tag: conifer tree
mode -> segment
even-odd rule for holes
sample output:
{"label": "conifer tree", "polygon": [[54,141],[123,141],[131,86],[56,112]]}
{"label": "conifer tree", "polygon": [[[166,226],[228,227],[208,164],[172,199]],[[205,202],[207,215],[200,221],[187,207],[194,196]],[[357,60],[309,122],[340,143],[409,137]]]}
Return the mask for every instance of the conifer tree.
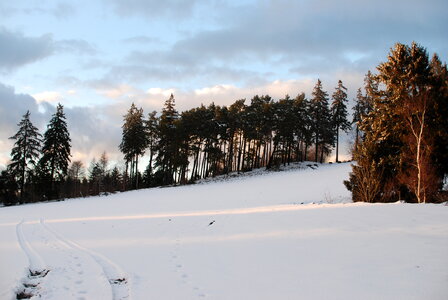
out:
{"label": "conifer tree", "polygon": [[7,206],[12,205],[16,205],[19,200],[17,197],[17,193],[18,186],[16,181],[14,177],[8,170],[2,170],[0,173],[0,203],[1,203]]}
{"label": "conifer tree", "polygon": [[319,78],[312,92],[312,98],[310,104],[310,109],[312,128],[313,135],[315,143],[315,161],[318,162],[319,149],[321,152],[320,162],[322,163],[324,154],[329,154],[334,142],[334,137],[330,111],[329,106],[328,94],[323,90],[321,80],[320,82]]}
{"label": "conifer tree", "polygon": [[148,118],[145,122],[146,131],[147,131],[148,142],[149,158],[149,162],[147,167],[144,173],[144,180],[147,187],[152,186],[153,174],[153,159],[155,155],[157,150],[158,136],[159,136],[158,132],[159,120],[156,115],[157,114],[156,110],[148,114]]}
{"label": "conifer tree", "polygon": [[[362,142],[355,151],[355,158],[359,162],[354,167],[349,185],[353,192],[354,197],[360,194],[358,190],[366,190],[365,181],[359,170],[363,170],[368,174],[375,174],[378,185],[375,193],[363,198],[373,201],[394,201],[401,199],[413,202],[435,201],[437,189],[441,187],[442,180],[445,175],[446,166],[440,164],[446,151],[433,151],[437,148],[435,140],[446,140],[446,127],[441,120],[446,118],[446,104],[447,98],[443,91],[448,79],[445,72],[444,78],[439,81],[440,85],[436,83],[432,74],[437,73],[429,62],[426,50],[415,43],[410,46],[397,43],[391,51],[387,61],[378,66],[379,75],[370,75],[366,78],[370,81],[366,85],[367,96],[372,97],[373,108],[361,121],[360,128],[365,134]],[[443,116],[445,111],[445,117],[441,118],[435,116]]]}
{"label": "conifer tree", "polygon": [[16,179],[19,184],[21,202],[24,202],[24,197],[26,178],[27,172],[34,168],[37,162],[37,160],[40,154],[41,140],[41,135],[36,127],[32,123],[30,119],[30,113],[28,110],[18,125],[19,129],[17,133],[9,139],[15,140],[14,146],[11,152],[11,162],[8,166],[8,170]]}
{"label": "conifer tree", "polygon": [[433,108],[430,109],[430,127],[434,135],[433,140],[434,142],[432,154],[432,162],[436,168],[439,179],[445,177],[448,172],[448,90],[448,71],[447,64],[441,62],[437,54],[434,54],[430,62],[430,76],[432,84],[432,88],[430,92],[430,96],[433,100]]}
{"label": "conifer tree", "polygon": [[175,100],[172,93],[166,101],[159,122],[159,140],[157,148],[158,154],[157,152],[156,164],[159,168],[162,184],[165,185],[172,184],[174,179],[173,177],[176,168],[177,152],[179,145],[177,139],[177,131],[176,133],[177,122],[179,115],[175,107]]}
{"label": "conifer tree", "polygon": [[97,162],[95,158],[93,158],[89,166],[89,176],[90,190],[89,194],[92,195],[98,195],[101,191],[101,185],[102,171],[101,166],[99,162]]}
{"label": "conifer tree", "polygon": [[51,188],[52,192],[55,192],[55,179],[62,180],[67,173],[68,165],[70,161],[71,151],[71,141],[68,129],[67,128],[66,118],[61,104],[58,104],[56,111],[49,123],[46,131],[44,135],[42,151],[42,157],[39,163],[42,172],[49,176],[49,179],[51,183]]}
{"label": "conifer tree", "polygon": [[346,133],[350,128],[350,124],[347,118],[347,110],[346,103],[348,102],[347,97],[346,89],[343,85],[342,81],[340,79],[335,91],[332,96],[333,100],[331,107],[333,120],[333,124],[335,127],[336,133],[336,162],[338,162],[339,146],[339,129]]}
{"label": "conifer tree", "polygon": [[354,98],[355,104],[352,109],[353,109],[352,120],[352,124],[355,124],[355,142],[354,149],[352,150],[356,151],[360,136],[359,129],[359,125],[361,121],[363,113],[362,108],[363,99],[364,99],[361,88],[360,87],[357,91],[357,94],[355,100]]}
{"label": "conifer tree", "polygon": [[[409,135],[414,128],[407,125],[408,114],[411,114],[411,124],[415,118],[420,118],[419,113],[412,108],[419,97],[423,97],[430,83],[429,78],[430,73],[428,57],[425,49],[413,43],[410,47],[406,45],[397,43],[391,51],[387,61],[381,64],[377,68],[379,72],[378,77],[385,87],[385,97],[379,97],[376,105],[377,111],[372,122],[373,129],[382,132],[383,141],[381,151],[387,156],[385,169],[389,171],[386,175],[385,180],[385,193],[391,200],[399,197],[408,199],[412,197],[412,192],[406,191],[403,195],[403,190],[399,184],[409,185],[401,179],[407,177],[412,181],[406,174],[410,172],[416,174],[413,170],[415,167],[405,161],[405,154],[415,149],[409,142]],[[420,203],[420,193],[416,193],[417,199]],[[413,144],[418,147],[416,140]],[[393,188],[386,188],[391,185]]]}
{"label": "conifer tree", "polygon": [[139,184],[138,179],[138,158],[145,153],[148,143],[148,136],[143,117],[143,108],[137,108],[133,102],[128,112],[124,117],[124,123],[122,127],[122,140],[119,146],[120,151],[124,154],[126,165],[126,173],[128,169],[130,163],[130,179],[133,188],[138,188]]}
{"label": "conifer tree", "polygon": [[114,167],[111,172],[110,176],[111,178],[111,182],[112,192],[118,191],[121,190],[122,180],[122,176],[117,166],[114,166]]}

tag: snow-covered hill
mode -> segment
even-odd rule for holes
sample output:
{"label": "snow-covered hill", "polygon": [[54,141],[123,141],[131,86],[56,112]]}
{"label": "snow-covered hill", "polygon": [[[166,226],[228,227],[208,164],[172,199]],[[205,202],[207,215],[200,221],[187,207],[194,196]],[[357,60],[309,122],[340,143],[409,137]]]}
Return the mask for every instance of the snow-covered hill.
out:
{"label": "snow-covered hill", "polygon": [[0,299],[14,299],[18,292],[35,295],[34,299],[290,299],[448,299],[448,207],[443,205],[387,204],[353,204],[342,182],[348,175],[350,164],[320,165],[316,170],[307,167],[278,172],[268,172],[223,180],[203,182],[195,185],[134,191],[115,195],[1,208],[0,213]]}

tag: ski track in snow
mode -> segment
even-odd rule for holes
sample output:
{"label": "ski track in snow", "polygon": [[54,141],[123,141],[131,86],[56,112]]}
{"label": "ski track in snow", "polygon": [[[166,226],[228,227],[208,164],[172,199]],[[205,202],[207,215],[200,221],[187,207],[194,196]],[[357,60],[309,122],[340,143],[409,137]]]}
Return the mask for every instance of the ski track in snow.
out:
{"label": "ski track in snow", "polygon": [[[131,299],[129,285],[129,277],[123,272],[121,268],[100,254],[84,248],[62,236],[47,225],[43,218],[38,222],[26,222],[22,220],[16,227],[18,241],[29,260],[29,275],[22,280],[22,286],[17,288],[17,296],[21,293],[27,297],[49,299],[70,299],[85,300],[87,295],[93,299],[103,299],[124,300]],[[38,255],[41,251],[45,256]]]}
{"label": "ski track in snow", "polygon": [[67,239],[63,237],[52,229],[41,218],[40,224],[44,227],[50,232],[60,241],[73,249],[78,250],[87,254],[91,256],[95,260],[98,265],[100,265],[112,288],[113,296],[113,300],[131,299],[130,295],[129,284],[129,278],[120,267],[102,255],[91,250],[82,247],[74,242]]}
{"label": "ski track in snow", "polygon": [[16,227],[16,231],[19,244],[25,253],[28,258],[29,262],[29,268],[30,272],[38,272],[42,271],[46,269],[46,267],[43,260],[33,249],[26,238],[25,237],[23,232],[23,228],[24,220],[22,220]]}
{"label": "ski track in snow", "polygon": [[19,297],[26,298],[32,295],[39,295],[39,286],[42,282],[43,278],[49,273],[42,258],[38,253],[36,253],[26,238],[24,234],[23,229],[24,219],[18,224],[16,226],[16,232],[18,241],[20,246],[25,253],[28,258],[29,262],[29,272],[26,278],[22,279],[22,285],[17,289],[16,293],[18,300]]}

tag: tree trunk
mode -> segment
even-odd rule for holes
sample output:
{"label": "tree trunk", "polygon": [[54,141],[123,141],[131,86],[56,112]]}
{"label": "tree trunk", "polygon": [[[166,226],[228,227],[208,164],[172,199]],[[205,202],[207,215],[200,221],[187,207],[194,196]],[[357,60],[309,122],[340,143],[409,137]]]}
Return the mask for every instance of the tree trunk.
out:
{"label": "tree trunk", "polygon": [[336,135],[336,163],[338,163],[339,162],[338,157],[338,152],[339,136],[339,126],[337,126]]}
{"label": "tree trunk", "polygon": [[138,176],[139,178],[138,173],[139,173],[138,170],[138,155],[136,155],[136,164],[135,168],[136,184],[136,189],[140,188],[139,187]]}
{"label": "tree trunk", "polygon": [[321,147],[321,152],[320,163],[323,163],[324,149],[323,144]]}

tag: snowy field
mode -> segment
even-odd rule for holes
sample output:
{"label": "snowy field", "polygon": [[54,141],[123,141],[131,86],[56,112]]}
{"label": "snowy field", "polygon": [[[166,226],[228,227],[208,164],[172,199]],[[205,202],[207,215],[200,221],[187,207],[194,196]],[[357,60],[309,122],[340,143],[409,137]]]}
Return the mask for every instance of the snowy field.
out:
{"label": "snowy field", "polygon": [[320,165],[317,169],[306,168],[275,172],[172,188],[158,188],[90,198],[0,208],[0,299],[15,299],[18,292],[34,294],[33,299],[258,299],[448,299],[448,205],[388,204],[350,204],[350,195],[341,182],[349,176],[350,164]]}

